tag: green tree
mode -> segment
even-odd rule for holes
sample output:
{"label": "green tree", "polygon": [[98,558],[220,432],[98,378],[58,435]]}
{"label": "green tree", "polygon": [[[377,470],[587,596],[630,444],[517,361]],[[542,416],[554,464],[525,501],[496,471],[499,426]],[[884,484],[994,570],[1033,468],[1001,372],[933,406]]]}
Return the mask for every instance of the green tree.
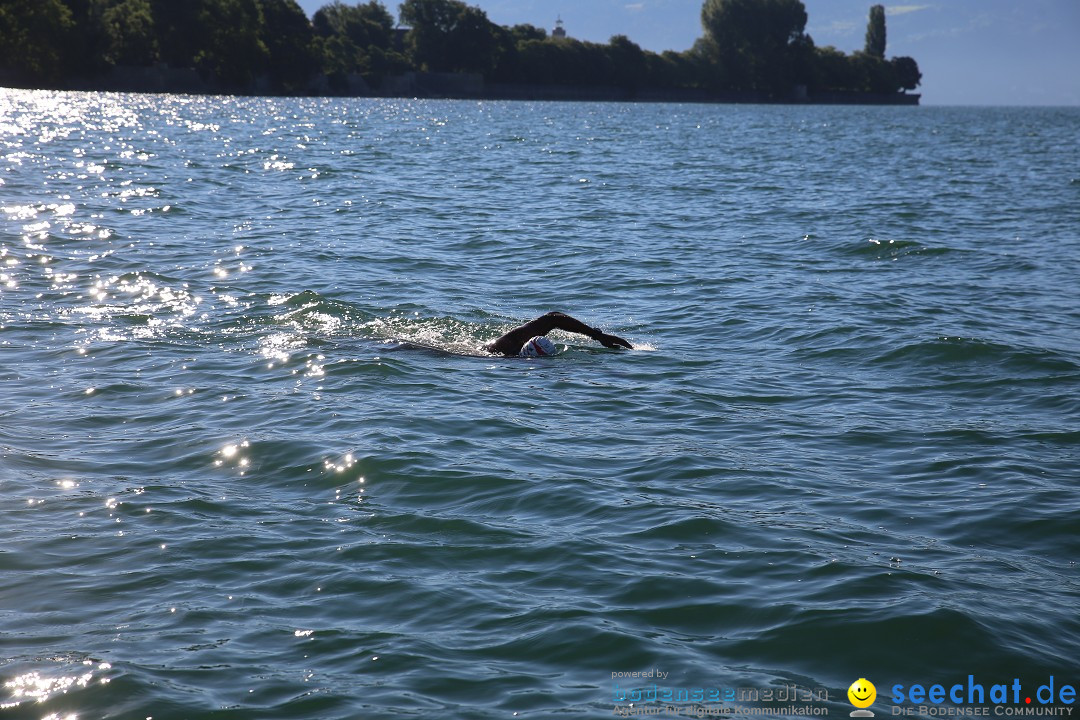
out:
{"label": "green tree", "polygon": [[199,16],[199,24],[203,32],[203,41],[194,58],[197,67],[205,72],[211,73],[216,80],[226,87],[241,90],[248,88],[259,74],[266,70],[269,52],[262,40],[264,19],[259,5],[256,0],[201,0],[202,7]]}
{"label": "green tree", "polygon": [[[93,77],[109,70],[114,63],[110,58],[111,35],[105,25],[104,16],[107,10],[120,0],[63,0],[71,15],[75,31],[64,38],[61,53],[65,59],[63,70],[63,77]],[[53,43],[57,42],[60,38],[54,38]]]}
{"label": "green tree", "polygon": [[395,49],[385,49],[375,46],[368,47],[366,62],[369,68],[368,83],[377,84],[384,75],[404,72],[410,70],[411,66],[407,58]]}
{"label": "green tree", "polygon": [[495,54],[501,44],[496,26],[488,19],[484,10],[469,6],[459,0],[404,0],[399,9],[401,23],[410,26],[406,39],[409,54],[414,65],[419,68],[434,71],[488,72],[497,65],[498,59]]}
{"label": "green tree", "polygon": [[346,86],[346,76],[352,73],[364,73],[370,71],[370,65],[364,52],[344,35],[333,35],[329,37],[317,37],[315,43],[316,51],[320,59],[322,73],[328,76],[331,88],[341,89]]}
{"label": "green tree", "polygon": [[517,54],[518,74],[515,79],[521,82],[536,84],[549,84],[554,82],[555,55],[559,52],[555,43],[540,39],[527,39],[517,44]]}
{"label": "green tree", "polygon": [[458,0],[404,0],[399,7],[399,16],[401,23],[410,27],[406,37],[407,50],[412,61],[417,68],[435,71],[450,70],[449,52],[450,38],[459,16],[464,12],[466,5]]}
{"label": "green tree", "polygon": [[123,0],[104,10],[100,17],[106,44],[105,59],[110,64],[145,66],[155,63],[158,57],[158,47],[152,10],[148,0]]}
{"label": "green tree", "polygon": [[269,54],[267,68],[277,88],[289,92],[295,92],[305,87],[312,75],[319,69],[320,61],[315,48],[312,27],[305,13],[294,0],[258,0],[263,18],[262,41]]}
{"label": "green tree", "polygon": [[654,53],[646,53],[648,68],[648,86],[664,88],[692,87],[696,85],[696,69],[691,60],[688,52],[681,53],[669,50],[658,55]]}
{"label": "green tree", "polygon": [[206,28],[201,23],[202,0],[179,2],[175,0],[151,0],[152,13],[155,23],[157,45],[160,60],[175,68],[194,68],[196,56],[208,41]]}
{"label": "green tree", "polygon": [[890,61],[893,67],[898,88],[909,91],[914,90],[920,84],[922,75],[915,60],[909,57],[902,56],[894,58]]}
{"label": "green tree", "polygon": [[858,85],[856,69],[848,56],[831,45],[816,49],[813,65],[814,72],[812,85],[816,88],[828,90],[847,90],[854,89]]}
{"label": "green tree", "polygon": [[787,66],[788,78],[790,82],[799,85],[812,86],[814,81],[814,64],[816,56],[816,47],[812,38],[809,34],[803,33],[790,44],[788,49]]}
{"label": "green tree", "polygon": [[545,40],[548,36],[547,31],[543,28],[539,28],[529,24],[517,24],[508,29],[516,43],[528,40]]}
{"label": "green tree", "polygon": [[74,30],[71,11],[59,0],[6,0],[0,7],[0,67],[11,69],[31,81],[49,83],[60,81],[65,59],[63,52]]}
{"label": "green tree", "polygon": [[473,72],[488,74],[494,69],[498,62],[497,52],[500,45],[495,25],[491,23],[484,11],[476,7],[468,6],[459,15],[449,37],[449,68],[456,71]]}
{"label": "green tree", "polygon": [[851,89],[862,92],[869,92],[881,94],[888,94],[897,92],[898,85],[893,65],[882,59],[864,52],[854,52],[850,58],[850,62],[854,69],[855,86]]}
{"label": "green tree", "polygon": [[708,51],[721,73],[725,85],[741,89],[758,89],[781,93],[790,83],[799,45],[804,42],[804,31],[807,20],[806,10],[801,0],[706,0],[701,11],[706,42],[711,46]]}
{"label": "green tree", "polygon": [[347,74],[362,73],[369,84],[377,85],[384,75],[409,69],[409,63],[394,47],[394,20],[384,6],[375,0],[351,6],[338,1],[322,7],[315,13],[312,22],[319,44],[324,70],[330,77],[332,86],[340,88],[345,86]]}
{"label": "green tree", "polygon": [[616,35],[610,38],[607,54],[610,59],[613,83],[625,89],[634,90],[646,81],[648,67],[645,54],[639,46],[624,35]]}
{"label": "green tree", "polygon": [[886,19],[884,6],[878,4],[871,7],[869,13],[869,18],[865,41],[865,54],[884,60],[886,48]]}
{"label": "green tree", "polygon": [[650,87],[663,88],[673,88],[679,86],[679,73],[678,54],[670,50],[660,54],[645,51],[646,72],[643,84]]}
{"label": "green tree", "polygon": [[717,50],[716,44],[706,37],[697,38],[692,47],[683,53],[689,65],[693,70],[694,84],[700,87],[711,88],[726,88],[734,84],[730,79]]}
{"label": "green tree", "polygon": [[572,39],[559,40],[557,44],[571,51],[566,57],[560,68],[564,82],[585,85],[610,85],[615,83],[616,74],[610,51],[610,45],[579,41]]}
{"label": "green tree", "polygon": [[322,37],[329,37],[339,35],[346,37],[358,48],[365,49],[375,46],[385,50],[390,48],[393,29],[393,18],[383,5],[374,0],[350,6],[338,1],[322,7],[314,15],[312,22],[315,32]]}

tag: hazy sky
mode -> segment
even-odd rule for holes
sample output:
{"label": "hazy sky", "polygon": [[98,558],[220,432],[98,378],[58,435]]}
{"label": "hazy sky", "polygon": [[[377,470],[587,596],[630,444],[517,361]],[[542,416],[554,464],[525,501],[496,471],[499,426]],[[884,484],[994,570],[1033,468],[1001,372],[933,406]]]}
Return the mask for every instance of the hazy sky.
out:
{"label": "hazy sky", "polygon": [[[1080,0],[908,0],[902,3],[887,3],[887,56],[908,55],[916,59],[923,73],[923,104],[1032,105],[1080,105]],[[470,0],[468,4],[479,6],[498,24],[529,23],[551,29],[560,15],[570,36],[605,43],[613,34],[625,34],[644,48],[656,51],[688,49],[701,34],[700,15],[702,0]],[[809,16],[808,31],[818,46],[832,45],[848,53],[863,47],[868,11],[874,0],[803,0]],[[310,15],[327,0],[298,0]],[[396,18],[398,0],[381,0]]]}

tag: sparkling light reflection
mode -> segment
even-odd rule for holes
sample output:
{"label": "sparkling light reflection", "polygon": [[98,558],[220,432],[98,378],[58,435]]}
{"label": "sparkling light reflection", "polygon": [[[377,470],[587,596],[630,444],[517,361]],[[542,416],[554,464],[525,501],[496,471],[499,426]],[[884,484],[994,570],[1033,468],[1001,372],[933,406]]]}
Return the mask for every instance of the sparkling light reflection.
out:
{"label": "sparkling light reflection", "polygon": [[[97,662],[85,659],[82,664],[87,669],[77,674],[51,677],[38,671],[28,672],[6,681],[3,686],[11,692],[9,701],[2,704],[0,708],[16,707],[25,702],[44,703],[56,694],[65,694],[71,691],[88,687],[94,680],[96,671],[99,674],[112,668],[109,662]],[[98,683],[106,684],[111,680],[106,677],[98,677]],[[74,718],[73,714],[64,717]]]}

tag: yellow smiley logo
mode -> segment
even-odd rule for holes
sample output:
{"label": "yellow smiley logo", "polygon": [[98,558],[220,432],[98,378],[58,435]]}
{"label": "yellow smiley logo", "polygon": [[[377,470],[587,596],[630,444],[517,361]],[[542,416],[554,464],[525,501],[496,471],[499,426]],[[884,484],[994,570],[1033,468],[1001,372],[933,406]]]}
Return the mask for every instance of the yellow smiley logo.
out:
{"label": "yellow smiley logo", "polygon": [[876,698],[876,688],[871,682],[864,678],[860,678],[851,685],[848,689],[848,697],[850,702],[857,708],[866,708],[872,705]]}

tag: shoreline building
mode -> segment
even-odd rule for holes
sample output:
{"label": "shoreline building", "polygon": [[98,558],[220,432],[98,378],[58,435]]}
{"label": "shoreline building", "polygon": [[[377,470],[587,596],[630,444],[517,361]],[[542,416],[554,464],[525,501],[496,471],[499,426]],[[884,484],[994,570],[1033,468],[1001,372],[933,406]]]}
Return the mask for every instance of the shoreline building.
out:
{"label": "shoreline building", "polygon": [[560,14],[557,18],[555,26],[551,34],[553,38],[565,38],[567,34]]}

